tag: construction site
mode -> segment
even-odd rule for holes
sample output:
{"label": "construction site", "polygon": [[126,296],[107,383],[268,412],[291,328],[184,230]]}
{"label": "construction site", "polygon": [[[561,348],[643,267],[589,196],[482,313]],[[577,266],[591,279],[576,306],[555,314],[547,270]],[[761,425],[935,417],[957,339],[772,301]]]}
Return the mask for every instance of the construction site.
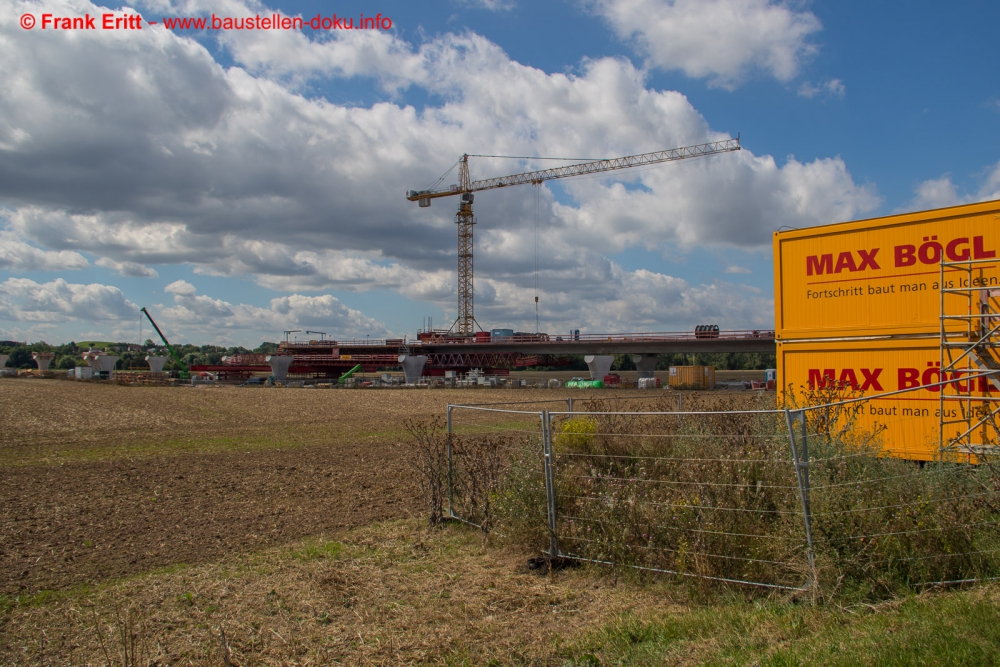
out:
{"label": "construction site", "polygon": [[995,65],[1000,3],[840,3],[829,0],[455,0],[448,2],[161,0],[97,5],[93,0],[11,0],[0,12],[0,667],[600,667],[985,666],[1000,663],[1000,96]]}
{"label": "construction site", "polygon": [[[997,593],[985,583],[1000,576],[996,417],[1000,410],[1000,277],[997,271],[999,201],[774,233],[775,321],[773,329],[726,330],[711,322],[675,332],[562,333],[479,327],[474,312],[472,196],[479,190],[740,149],[735,140],[472,182],[466,154],[458,161],[458,185],[406,194],[424,208],[435,198],[458,196],[458,318],[445,330],[428,322],[410,338],[339,340],[322,331],[286,330],[273,352],[225,354],[215,363],[187,364],[146,307],[139,311],[163,343],[143,357],[148,368],[119,368],[120,354],[94,347],[81,353],[86,366],[53,372],[51,351],[32,354],[37,368],[0,378],[0,472],[0,662],[42,664],[285,664],[293,654],[305,663],[430,664],[458,655],[462,664],[548,664],[618,651],[587,634],[638,612],[656,619],[669,599],[673,612],[700,624],[721,601],[739,618],[758,613],[762,625],[719,628],[753,653],[775,623],[813,624],[817,642],[843,617],[836,604],[879,604],[924,591],[985,585],[962,595],[962,603],[995,610]],[[776,368],[729,372],[706,365],[657,363],[723,353],[775,355]],[[683,631],[699,662],[717,659],[718,651],[697,640],[693,628]],[[922,614],[949,617],[933,597]],[[976,645],[978,626],[962,635]]]}
{"label": "construction site", "polygon": [[[539,186],[545,182],[715,156],[740,150],[740,138],[727,140],[472,181],[468,158],[478,156],[465,154],[429,190],[408,190],[406,198],[427,209],[435,199],[457,197],[457,317],[448,329],[435,329],[431,321],[412,338],[337,340],[320,331],[286,330],[276,354],[236,354],[223,358],[220,363],[185,366],[147,309],[140,309],[181,370],[164,376],[163,369],[168,357],[154,353],[145,357],[149,369],[115,369],[119,357],[100,350],[89,351],[83,357],[89,366],[75,370],[75,379],[105,379],[136,383],[182,380],[242,383],[263,378],[266,383],[281,385],[290,383],[354,385],[354,374],[380,374],[361,382],[390,385],[400,383],[395,375],[381,375],[386,371],[402,371],[404,384],[436,383],[479,382],[479,378],[492,378],[490,386],[506,385],[509,372],[540,367],[555,369],[573,364],[573,355],[585,357],[590,382],[619,385],[621,377],[610,374],[615,355],[628,354],[637,371],[636,387],[641,380],[654,380],[658,354],[775,353],[774,330],[720,331],[718,324],[697,325],[692,331],[668,332],[600,333],[573,330],[563,335],[501,328],[483,330],[474,316],[474,199],[477,192],[521,185]],[[38,371],[47,371],[51,357],[37,356]],[[439,187],[457,167],[457,184]],[[704,387],[703,371],[699,369],[699,379],[690,386]]]}

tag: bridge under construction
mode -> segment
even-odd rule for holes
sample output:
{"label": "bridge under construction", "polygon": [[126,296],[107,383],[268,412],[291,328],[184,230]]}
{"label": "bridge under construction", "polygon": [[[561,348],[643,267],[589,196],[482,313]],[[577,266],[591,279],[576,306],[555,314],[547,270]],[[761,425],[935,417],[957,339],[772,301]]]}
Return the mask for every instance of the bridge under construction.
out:
{"label": "bridge under construction", "polygon": [[392,339],[339,341],[335,340],[283,341],[276,355],[246,354],[225,357],[222,364],[193,366],[191,370],[214,372],[227,379],[236,379],[261,373],[335,379],[359,364],[365,372],[403,369],[408,382],[422,376],[442,376],[447,370],[463,373],[475,368],[490,374],[503,375],[515,370],[539,366],[567,366],[573,363],[573,355],[583,355],[593,374],[603,376],[610,368],[614,354],[630,354],[640,373],[653,372],[658,354],[735,353],[776,353],[774,332],[757,330],[720,331],[715,329],[706,331],[552,335],[539,333],[498,336],[483,332],[470,336],[453,335],[445,331],[420,331],[416,339]]}

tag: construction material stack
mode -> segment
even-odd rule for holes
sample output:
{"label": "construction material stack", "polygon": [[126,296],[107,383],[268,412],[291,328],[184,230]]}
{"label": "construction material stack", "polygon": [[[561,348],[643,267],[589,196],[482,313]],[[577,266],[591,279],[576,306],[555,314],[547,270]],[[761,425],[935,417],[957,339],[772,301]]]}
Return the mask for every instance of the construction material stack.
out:
{"label": "construction material stack", "polygon": [[[889,455],[916,460],[955,460],[997,446],[997,431],[990,418],[1000,395],[1000,380],[985,378],[962,382],[961,377],[998,367],[996,333],[1000,276],[997,253],[1000,247],[1000,200],[784,232],[774,233],[777,360],[779,393],[801,404],[841,393],[872,395],[909,389],[913,391],[860,404],[858,426],[881,434],[879,442]],[[935,384],[955,379],[943,387]]]}

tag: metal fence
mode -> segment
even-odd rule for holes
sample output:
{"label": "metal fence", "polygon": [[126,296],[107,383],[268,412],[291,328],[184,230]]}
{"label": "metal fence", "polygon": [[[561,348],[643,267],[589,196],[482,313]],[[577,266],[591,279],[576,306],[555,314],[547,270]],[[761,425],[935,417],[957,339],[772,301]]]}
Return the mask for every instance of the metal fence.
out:
{"label": "metal fence", "polygon": [[548,557],[614,565],[722,583],[792,591],[834,591],[843,586],[922,586],[978,580],[1000,575],[1000,495],[993,465],[922,464],[879,456],[877,434],[833,429],[830,414],[841,404],[792,409],[707,410],[639,409],[579,409],[569,398],[533,404],[448,405],[448,516],[503,533],[521,531],[527,539],[544,542]]}

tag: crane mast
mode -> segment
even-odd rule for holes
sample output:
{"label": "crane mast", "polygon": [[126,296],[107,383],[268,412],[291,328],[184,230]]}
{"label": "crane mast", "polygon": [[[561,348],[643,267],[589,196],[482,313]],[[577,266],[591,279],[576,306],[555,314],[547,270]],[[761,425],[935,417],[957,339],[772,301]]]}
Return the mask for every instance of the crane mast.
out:
{"label": "crane mast", "polygon": [[455,220],[458,227],[458,316],[453,326],[459,334],[473,334],[476,323],[474,315],[473,254],[473,227],[477,223],[472,211],[475,192],[523,184],[540,184],[545,181],[669,162],[741,150],[739,137],[732,139],[636,155],[585,162],[577,164],[498,177],[475,181],[471,181],[468,164],[469,154],[464,154],[458,162],[459,174],[459,183],[446,188],[408,191],[406,196],[409,201],[417,201],[421,208],[430,207],[432,199],[458,195],[460,201]]}
{"label": "crane mast", "polygon": [[476,322],[474,317],[473,250],[473,229],[476,222],[472,209],[474,197],[472,193],[468,165],[468,155],[465,154],[459,164],[459,188],[463,189],[455,221],[458,227],[458,314],[456,322],[458,334],[473,334]]}

